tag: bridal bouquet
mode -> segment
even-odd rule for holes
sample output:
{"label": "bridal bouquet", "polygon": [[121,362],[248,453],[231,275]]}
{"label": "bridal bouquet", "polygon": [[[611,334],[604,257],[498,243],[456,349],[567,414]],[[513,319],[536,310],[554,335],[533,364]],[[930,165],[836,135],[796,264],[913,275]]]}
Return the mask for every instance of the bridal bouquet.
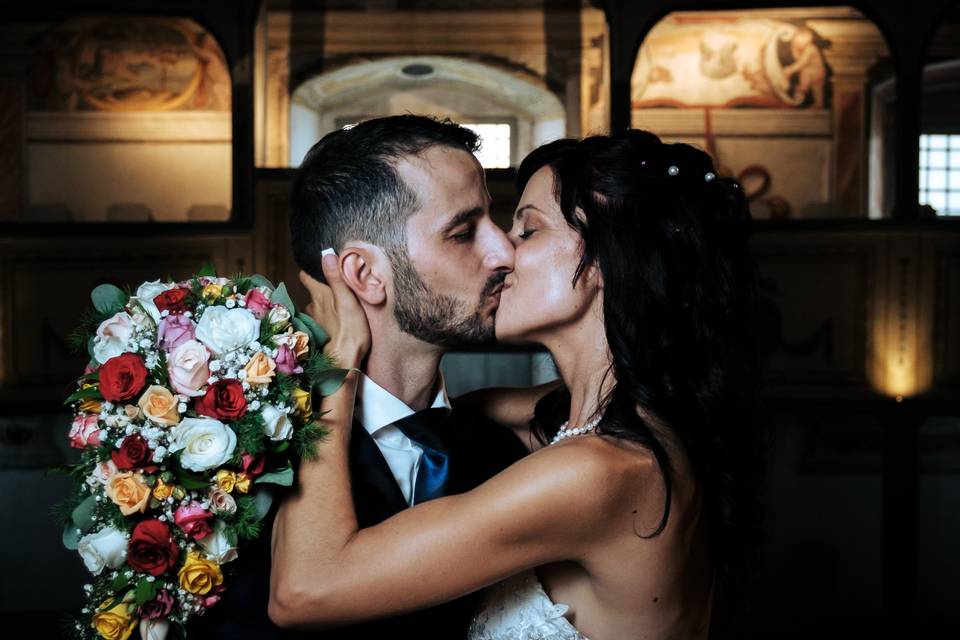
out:
{"label": "bridal bouquet", "polygon": [[70,445],[81,450],[79,464],[58,468],[74,477],[74,495],[61,507],[65,547],[77,551],[94,578],[84,586],[86,604],[79,618],[71,622],[74,637],[126,640],[137,630],[144,640],[161,640],[172,629],[185,637],[184,622],[215,604],[230,581],[223,568],[243,551],[243,543],[261,535],[261,521],[272,504],[271,485],[292,485],[294,456],[314,456],[314,442],[325,433],[311,407],[311,390],[327,395],[339,386],[343,375],[321,351],[327,335],[308,315],[297,312],[282,283],[276,287],[260,275],[219,278],[209,266],[187,281],[143,282],[133,295],[109,284],[96,287],[91,296],[95,310],[85,315],[70,340],[92,358],[67,401],[76,413],[69,433]]}

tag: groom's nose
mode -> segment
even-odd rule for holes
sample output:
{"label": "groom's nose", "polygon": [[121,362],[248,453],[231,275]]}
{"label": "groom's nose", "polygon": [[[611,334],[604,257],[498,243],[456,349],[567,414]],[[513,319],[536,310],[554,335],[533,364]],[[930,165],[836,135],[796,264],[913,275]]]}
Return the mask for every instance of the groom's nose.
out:
{"label": "groom's nose", "polygon": [[484,268],[492,272],[499,271],[512,271],[514,266],[514,247],[505,232],[492,221],[488,221],[488,229],[485,240],[486,241],[484,263]]}

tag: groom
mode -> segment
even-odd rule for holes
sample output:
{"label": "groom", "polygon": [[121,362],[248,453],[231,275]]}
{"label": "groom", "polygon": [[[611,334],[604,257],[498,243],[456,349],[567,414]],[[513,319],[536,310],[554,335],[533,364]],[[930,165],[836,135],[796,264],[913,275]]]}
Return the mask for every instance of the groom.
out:
{"label": "groom", "polygon": [[[371,334],[371,346],[360,382],[351,443],[351,481],[359,526],[370,527],[417,502],[472,489],[522,456],[526,450],[511,431],[451,406],[438,365],[447,347],[491,341],[503,278],[512,268],[513,246],[489,216],[490,199],[482,169],[473,155],[478,143],[476,134],[457,125],[420,116],[406,115],[375,119],[327,135],[312,148],[301,165],[292,191],[290,221],[294,256],[304,272],[322,281],[321,251],[329,246],[337,251],[344,277],[365,310]],[[276,627],[268,616],[271,530],[279,499],[266,517],[260,540],[238,560],[237,572],[219,604],[197,623],[204,638],[294,638],[301,634]],[[374,637],[465,638],[477,596],[469,596],[427,610],[339,630],[304,634],[315,639]]]}

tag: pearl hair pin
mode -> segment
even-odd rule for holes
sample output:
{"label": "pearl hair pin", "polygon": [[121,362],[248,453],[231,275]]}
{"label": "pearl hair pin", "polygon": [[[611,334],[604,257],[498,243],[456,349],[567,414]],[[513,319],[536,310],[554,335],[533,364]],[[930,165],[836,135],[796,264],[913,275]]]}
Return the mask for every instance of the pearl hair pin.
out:
{"label": "pearl hair pin", "polygon": [[708,172],[704,175],[704,179],[707,183],[708,182],[712,181],[716,176],[713,172]]}
{"label": "pearl hair pin", "polygon": [[675,165],[670,165],[667,170],[667,173],[672,176],[676,176],[679,172],[679,168]]}
{"label": "pearl hair pin", "polygon": [[559,428],[557,433],[551,441],[550,445],[569,437],[586,433],[594,430],[601,420],[602,419],[602,415],[580,427],[569,429],[569,421],[565,421]]}

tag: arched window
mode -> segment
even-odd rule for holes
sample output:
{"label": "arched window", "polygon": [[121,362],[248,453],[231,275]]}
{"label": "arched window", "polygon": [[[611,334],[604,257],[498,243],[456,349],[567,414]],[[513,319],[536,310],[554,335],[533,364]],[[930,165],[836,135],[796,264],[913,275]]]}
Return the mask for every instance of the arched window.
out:
{"label": "arched window", "polygon": [[928,60],[923,73],[923,90],[920,150],[919,203],[930,214],[949,216],[960,216],[960,112],[957,107],[960,101],[960,6],[959,4],[935,34],[928,53]]}
{"label": "arched window", "polygon": [[493,66],[457,58],[436,56],[398,56],[352,64],[314,77],[304,82],[293,91],[290,105],[290,164],[296,166],[314,143],[328,132],[367,118],[406,113],[428,114],[440,117],[448,117],[477,131],[483,143],[478,157],[485,168],[503,168],[514,166],[531,150],[544,142],[564,136],[566,127],[564,109],[559,99],[544,87]]}

